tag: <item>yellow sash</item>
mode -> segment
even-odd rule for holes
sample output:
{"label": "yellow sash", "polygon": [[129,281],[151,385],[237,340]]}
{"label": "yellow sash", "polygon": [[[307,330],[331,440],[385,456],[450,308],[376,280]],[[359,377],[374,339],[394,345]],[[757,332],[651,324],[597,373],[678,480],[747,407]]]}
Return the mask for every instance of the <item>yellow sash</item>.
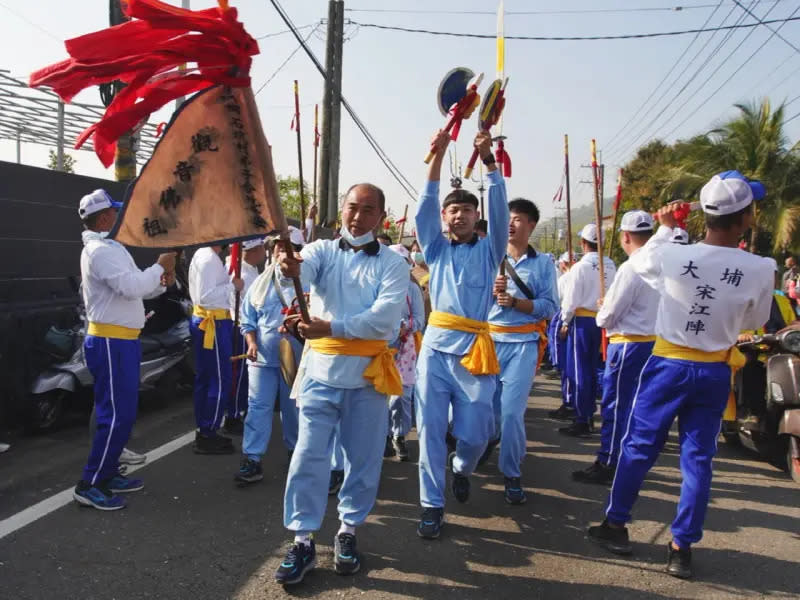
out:
{"label": "yellow sash", "polygon": [[627,343],[631,343],[652,342],[656,341],[656,336],[634,335],[616,334],[609,337],[609,344]]}
{"label": "yellow sash", "polygon": [[216,332],[215,321],[220,320],[230,320],[230,312],[226,309],[205,309],[199,306],[194,306],[193,311],[193,315],[203,319],[199,325],[199,329],[204,331],[203,346],[204,349],[213,349],[215,344],[215,334]]}
{"label": "yellow sash", "polygon": [[738,369],[744,366],[746,361],[744,356],[735,345],[728,349],[712,352],[704,351],[674,344],[658,336],[653,349],[653,355],[665,358],[709,363],[714,362],[722,362],[726,363],[733,369]]}
{"label": "yellow sash", "polygon": [[537,372],[543,358],[548,343],[548,339],[546,335],[547,331],[547,322],[544,320],[537,322],[514,326],[506,326],[491,324],[489,326],[491,333],[539,333],[538,344],[538,356],[536,368]]}
{"label": "yellow sash", "polygon": [[362,374],[364,378],[372,383],[377,392],[388,395],[402,395],[403,393],[401,377],[393,358],[396,350],[388,347],[388,343],[384,340],[344,339],[340,338],[320,338],[322,339],[307,340],[313,350],[322,354],[368,357],[373,358]]}
{"label": "yellow sash", "polygon": [[488,323],[440,311],[432,311],[429,318],[429,324],[440,328],[468,333],[476,334],[475,340],[467,355],[462,358],[461,363],[469,372],[475,375],[495,375],[501,373],[495,350],[494,343],[490,335]]}
{"label": "yellow sash", "polygon": [[597,312],[593,311],[583,308],[578,308],[575,312],[575,317],[590,317],[594,318],[597,316]]}
{"label": "yellow sash", "polygon": [[87,334],[97,337],[126,340],[135,340],[139,338],[140,330],[117,325],[97,323],[89,322]]}

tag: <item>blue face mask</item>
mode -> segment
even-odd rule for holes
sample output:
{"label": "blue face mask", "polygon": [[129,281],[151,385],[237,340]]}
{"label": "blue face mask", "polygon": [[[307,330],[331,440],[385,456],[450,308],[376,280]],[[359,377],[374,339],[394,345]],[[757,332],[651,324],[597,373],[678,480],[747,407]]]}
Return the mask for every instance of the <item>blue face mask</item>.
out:
{"label": "blue face mask", "polygon": [[357,247],[363,246],[371,242],[375,239],[372,231],[366,233],[356,237],[351,234],[344,224],[340,230],[341,237],[352,246]]}
{"label": "blue face mask", "polygon": [[424,262],[424,257],[422,253],[420,252],[413,252],[412,257],[413,261],[417,264],[423,264]]}

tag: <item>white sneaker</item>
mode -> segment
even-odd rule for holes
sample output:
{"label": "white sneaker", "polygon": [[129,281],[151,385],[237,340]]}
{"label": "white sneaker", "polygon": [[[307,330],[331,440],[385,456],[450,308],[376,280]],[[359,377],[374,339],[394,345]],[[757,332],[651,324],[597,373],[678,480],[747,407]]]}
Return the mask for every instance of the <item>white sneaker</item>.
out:
{"label": "white sneaker", "polygon": [[146,455],[137,453],[126,448],[123,448],[119,458],[119,464],[134,465],[141,464],[145,463],[147,459]]}
{"label": "white sneaker", "polygon": [[10,448],[11,447],[10,444],[4,443],[0,443],[0,453],[2,453],[7,452]]}

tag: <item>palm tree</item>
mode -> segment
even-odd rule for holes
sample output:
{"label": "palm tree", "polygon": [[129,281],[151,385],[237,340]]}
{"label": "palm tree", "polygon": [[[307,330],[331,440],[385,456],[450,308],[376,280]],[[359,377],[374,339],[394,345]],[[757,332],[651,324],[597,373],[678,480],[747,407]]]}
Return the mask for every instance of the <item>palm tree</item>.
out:
{"label": "palm tree", "polygon": [[767,197],[756,205],[756,219],[751,240],[751,251],[755,251],[757,243],[766,241],[761,237],[772,237],[772,252],[797,251],[800,247],[800,158],[797,146],[790,148],[783,130],[784,108],[783,103],[773,111],[769,99],[763,99],[760,104],[735,104],[741,114],[707,133],[675,144],[673,150],[673,164],[670,169],[668,182],[662,190],[662,200],[693,196],[712,175],[725,170],[736,169],[748,177],[762,181],[767,189]]}

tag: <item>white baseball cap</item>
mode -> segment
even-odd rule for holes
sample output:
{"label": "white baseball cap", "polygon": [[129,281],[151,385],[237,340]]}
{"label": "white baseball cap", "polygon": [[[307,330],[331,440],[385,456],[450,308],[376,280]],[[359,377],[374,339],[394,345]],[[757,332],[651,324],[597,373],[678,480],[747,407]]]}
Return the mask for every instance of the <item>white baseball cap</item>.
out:
{"label": "white baseball cap", "polygon": [[305,242],[302,231],[295,227],[291,225],[288,226],[290,242],[297,246],[304,246]]}
{"label": "white baseball cap", "polygon": [[114,208],[118,210],[122,207],[122,203],[114,202],[110,195],[104,189],[98,189],[84,196],[83,196],[80,202],[78,212],[81,219],[85,219],[91,215],[109,208]]}
{"label": "white baseball cap", "polygon": [[597,229],[596,225],[593,222],[584,226],[580,233],[580,237],[588,242],[596,244],[598,242]]}
{"label": "white baseball cap", "polygon": [[565,252],[559,257],[558,261],[559,263],[563,263],[568,264],[569,262],[569,252]]}
{"label": "white baseball cap", "polygon": [[631,232],[639,232],[652,231],[654,228],[654,220],[650,214],[642,210],[633,210],[627,212],[623,215],[621,220],[620,231]]}
{"label": "white baseball cap", "polygon": [[673,231],[670,242],[683,245],[689,245],[689,237],[687,232],[683,228],[675,227]]}
{"label": "white baseball cap", "polygon": [[750,181],[737,171],[726,171],[712,177],[703,187],[700,192],[700,203],[704,213],[717,216],[735,213],[747,207],[755,200],[759,200],[765,196],[767,190],[759,181]]}
{"label": "white baseball cap", "polygon": [[248,240],[242,242],[242,247],[245,251],[253,249],[259,246],[263,246],[266,240],[263,238],[257,238]]}

